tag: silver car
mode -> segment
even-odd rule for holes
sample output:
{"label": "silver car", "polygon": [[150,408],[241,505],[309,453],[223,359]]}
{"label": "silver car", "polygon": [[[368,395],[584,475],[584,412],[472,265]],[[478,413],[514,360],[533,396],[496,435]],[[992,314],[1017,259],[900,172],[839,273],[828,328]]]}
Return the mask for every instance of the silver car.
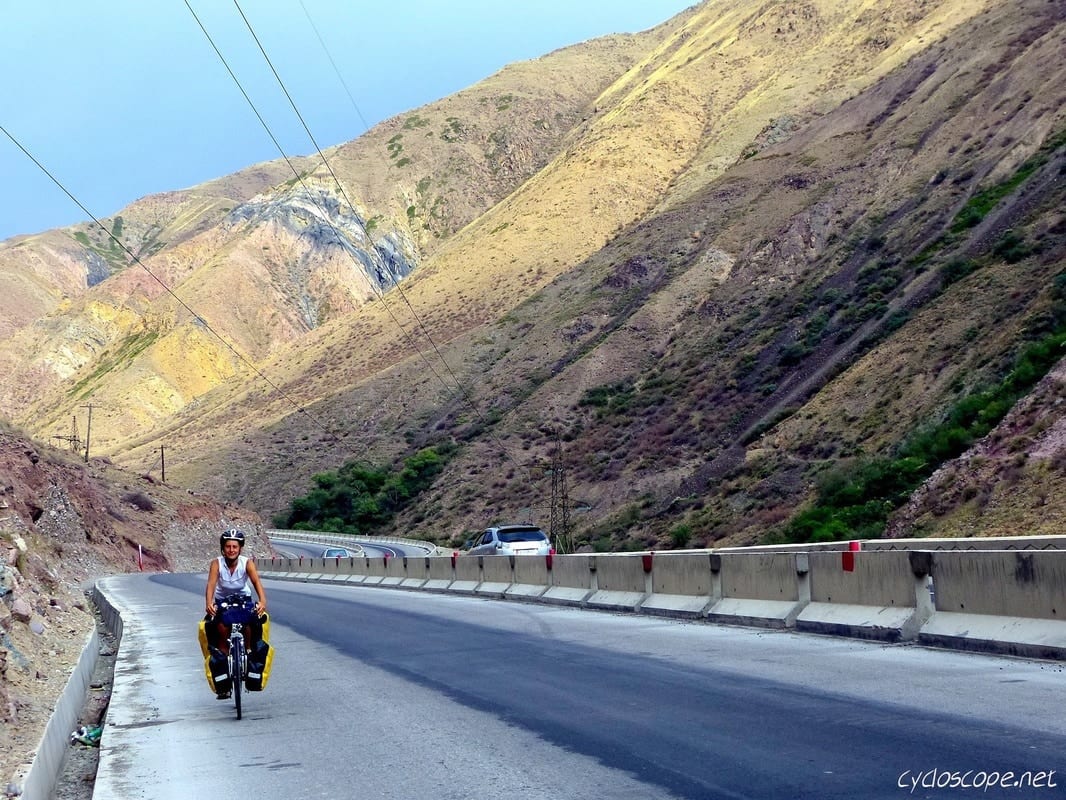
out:
{"label": "silver car", "polygon": [[529,524],[491,526],[472,542],[467,554],[472,555],[547,555],[554,552],[549,538],[538,526]]}

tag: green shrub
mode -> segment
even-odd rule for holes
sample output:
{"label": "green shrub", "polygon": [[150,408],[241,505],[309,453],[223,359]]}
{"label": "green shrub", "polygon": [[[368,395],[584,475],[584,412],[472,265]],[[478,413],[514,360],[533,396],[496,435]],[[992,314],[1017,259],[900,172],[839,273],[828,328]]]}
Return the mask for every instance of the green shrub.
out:
{"label": "green shrub", "polygon": [[973,259],[953,259],[944,265],[941,269],[941,275],[945,285],[953,283],[971,274],[977,270],[979,266]]}
{"label": "green shrub", "polygon": [[1027,247],[1023,238],[1019,236],[1012,231],[1007,231],[994,248],[994,254],[1010,264],[1015,264],[1027,257],[1032,252],[1031,248]]}
{"label": "green shrub", "polygon": [[398,472],[393,473],[363,461],[348,461],[338,470],[316,474],[311,478],[315,485],[307,495],[292,499],[288,513],[275,516],[275,524],[289,529],[329,531],[352,534],[362,534],[387,524],[395,514],[404,508],[433,483],[456,448],[452,444],[422,449],[406,459]]}
{"label": "green shrub", "polygon": [[578,406],[589,406],[601,409],[605,412],[618,413],[625,411],[632,403],[634,396],[634,390],[632,386],[626,383],[616,383],[610,385],[595,387],[586,391],[578,402]]}
{"label": "green shrub", "polygon": [[979,224],[984,218],[1001,200],[1012,192],[1047,159],[1045,154],[1041,153],[1026,161],[1013,176],[1004,182],[988,188],[974,195],[964,206],[956,216],[951,227],[952,233],[960,233]]}
{"label": "green shrub", "polygon": [[686,548],[690,541],[692,536],[692,530],[690,525],[685,524],[681,524],[670,530],[670,538],[675,548],[680,549]]}

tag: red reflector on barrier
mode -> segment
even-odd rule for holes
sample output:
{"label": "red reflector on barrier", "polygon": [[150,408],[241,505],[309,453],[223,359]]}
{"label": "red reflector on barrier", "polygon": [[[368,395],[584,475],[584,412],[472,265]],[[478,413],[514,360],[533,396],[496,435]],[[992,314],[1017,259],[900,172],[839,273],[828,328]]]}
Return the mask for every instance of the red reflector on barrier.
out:
{"label": "red reflector on barrier", "polygon": [[843,571],[854,571],[855,557],[855,551],[846,551],[841,553],[842,559],[842,567]]}
{"label": "red reflector on barrier", "polygon": [[645,573],[649,573],[652,571],[653,553],[650,552],[642,555],[642,559],[643,569]]}
{"label": "red reflector on barrier", "polygon": [[451,565],[453,569],[455,568],[457,556],[458,555],[457,551],[453,551],[452,555],[451,556]]}
{"label": "red reflector on barrier", "polygon": [[861,542],[856,540],[851,540],[853,541],[849,541],[849,545],[848,550],[855,552],[861,550]]}
{"label": "red reflector on barrier", "polygon": [[553,562],[554,550],[545,555],[545,561],[547,570],[550,571],[552,570]]}

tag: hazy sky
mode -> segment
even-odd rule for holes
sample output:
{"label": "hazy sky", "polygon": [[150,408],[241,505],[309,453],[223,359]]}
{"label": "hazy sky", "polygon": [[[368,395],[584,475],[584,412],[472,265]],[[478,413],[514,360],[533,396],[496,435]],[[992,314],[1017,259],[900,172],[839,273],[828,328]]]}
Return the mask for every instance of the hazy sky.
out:
{"label": "hazy sky", "polygon": [[[697,0],[450,0],[373,1],[359,0],[0,0],[0,124],[97,218],[111,216],[133,200],[157,192],[184,188],[281,156],[203,32],[201,23],[288,155],[308,155],[315,151],[242,17],[246,17],[319,145],[323,148],[355,138],[377,122],[468,87],[506,65],[608,33],[644,31],[694,4]],[[0,131],[0,239],[76,223],[88,217],[9,138]]]}

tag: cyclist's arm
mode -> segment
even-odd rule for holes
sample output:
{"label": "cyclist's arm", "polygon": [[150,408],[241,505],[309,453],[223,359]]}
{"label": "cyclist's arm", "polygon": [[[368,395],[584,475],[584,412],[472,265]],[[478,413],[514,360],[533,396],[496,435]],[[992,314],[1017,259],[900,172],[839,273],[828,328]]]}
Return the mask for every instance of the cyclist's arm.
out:
{"label": "cyclist's arm", "polygon": [[205,608],[208,615],[214,617],[217,611],[214,599],[219,573],[218,561],[215,559],[210,562],[206,589]]}
{"label": "cyclist's arm", "polygon": [[256,612],[261,615],[266,613],[267,607],[266,595],[264,590],[254,561],[248,560],[246,567],[247,574],[255,590],[258,600],[256,608]]}

